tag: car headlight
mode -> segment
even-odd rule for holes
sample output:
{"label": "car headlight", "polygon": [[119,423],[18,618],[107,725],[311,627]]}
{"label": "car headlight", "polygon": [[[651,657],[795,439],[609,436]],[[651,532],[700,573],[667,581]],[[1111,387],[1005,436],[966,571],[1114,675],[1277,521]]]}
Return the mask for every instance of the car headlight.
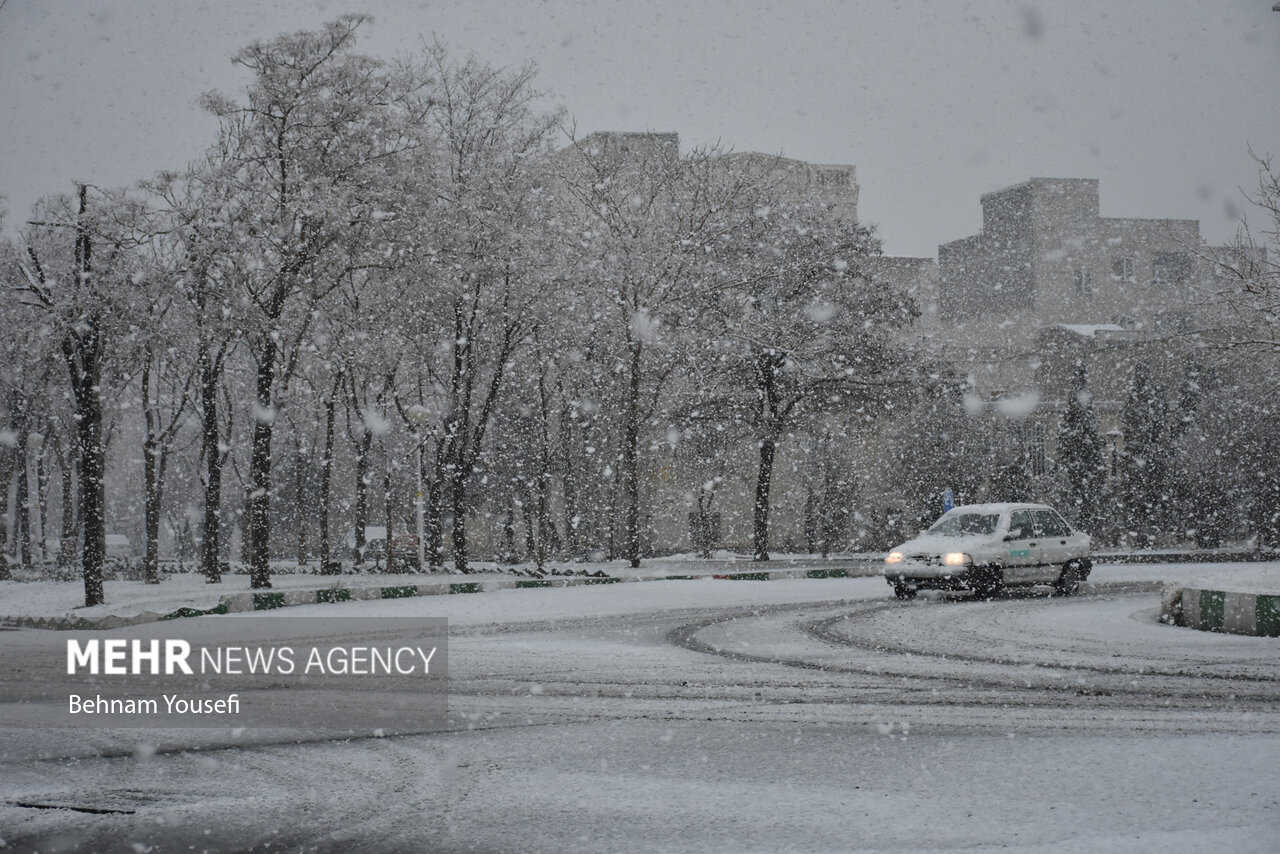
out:
{"label": "car headlight", "polygon": [[885,560],[886,564],[896,564],[904,561],[904,556],[902,552],[894,551],[889,553]]}
{"label": "car headlight", "polygon": [[969,565],[972,561],[970,556],[967,553],[955,552],[944,554],[943,563],[950,566],[963,565]]}

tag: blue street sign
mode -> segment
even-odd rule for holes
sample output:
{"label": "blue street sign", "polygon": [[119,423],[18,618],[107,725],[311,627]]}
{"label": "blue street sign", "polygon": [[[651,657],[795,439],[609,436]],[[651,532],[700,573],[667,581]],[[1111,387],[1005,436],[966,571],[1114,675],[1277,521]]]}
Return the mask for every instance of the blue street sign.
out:
{"label": "blue street sign", "polygon": [[948,512],[953,509],[955,505],[953,492],[951,488],[947,487],[942,496],[944,513]]}

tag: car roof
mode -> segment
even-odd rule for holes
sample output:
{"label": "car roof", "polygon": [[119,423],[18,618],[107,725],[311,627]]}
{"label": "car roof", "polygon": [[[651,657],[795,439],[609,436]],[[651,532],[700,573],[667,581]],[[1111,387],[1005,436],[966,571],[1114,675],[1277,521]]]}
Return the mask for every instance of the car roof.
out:
{"label": "car roof", "polygon": [[963,513],[988,514],[1001,514],[1014,510],[1051,510],[1049,506],[1037,503],[986,503],[956,506],[946,515]]}

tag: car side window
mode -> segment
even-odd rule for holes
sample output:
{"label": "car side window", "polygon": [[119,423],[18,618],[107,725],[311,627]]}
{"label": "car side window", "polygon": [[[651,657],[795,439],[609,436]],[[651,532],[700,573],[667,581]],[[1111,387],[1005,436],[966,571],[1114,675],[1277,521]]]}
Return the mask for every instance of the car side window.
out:
{"label": "car side window", "polygon": [[1033,526],[1031,513],[1028,511],[1015,511],[1011,514],[1010,521],[1010,536],[1014,539],[1027,539],[1033,536]]}
{"label": "car side window", "polygon": [[1055,537],[1066,536],[1069,532],[1064,523],[1052,511],[1036,511],[1033,513],[1035,524],[1035,535],[1039,537]]}

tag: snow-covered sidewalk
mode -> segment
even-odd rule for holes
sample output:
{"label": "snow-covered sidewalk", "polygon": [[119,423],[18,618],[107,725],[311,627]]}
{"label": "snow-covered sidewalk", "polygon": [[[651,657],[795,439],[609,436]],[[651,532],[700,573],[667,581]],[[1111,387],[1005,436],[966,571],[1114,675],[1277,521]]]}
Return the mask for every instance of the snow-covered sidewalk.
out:
{"label": "snow-covered sidewalk", "polygon": [[492,563],[476,563],[471,574],[451,572],[400,574],[374,572],[334,575],[303,573],[273,573],[271,590],[252,591],[248,574],[227,573],[220,584],[208,584],[199,573],[165,574],[161,583],[151,586],[141,581],[106,581],[104,605],[83,608],[84,587],[80,581],[0,581],[0,621],[63,620],[92,622],[112,617],[130,620],[147,614],[166,615],[184,610],[209,611],[231,601],[231,610],[255,610],[251,597],[248,606],[236,605],[255,593],[267,607],[314,603],[319,600],[333,602],[446,593],[471,593],[504,588],[555,586],[613,581],[677,580],[716,576],[736,577],[753,580],[800,575],[871,575],[879,570],[874,556],[842,556],[830,559],[807,555],[784,555],[765,563],[756,563],[745,557],[719,553],[711,559],[682,555],[644,561],[641,568],[633,569],[623,561],[553,564],[541,575],[530,566],[502,566]]}
{"label": "snow-covered sidewalk", "polygon": [[[38,620],[52,627],[92,624],[112,618],[127,622],[186,612],[259,610],[286,606],[397,598],[454,593],[480,593],[502,589],[570,586],[605,583],[720,578],[753,581],[805,578],[877,576],[880,563],[874,555],[842,555],[827,559],[814,555],[783,555],[763,564],[721,551],[710,560],[686,554],[648,560],[635,570],[622,561],[551,564],[541,577],[532,567],[477,563],[468,575],[454,572],[401,574],[371,572],[332,576],[298,572],[273,574],[271,590],[252,591],[247,574],[227,573],[220,584],[207,584],[198,573],[167,574],[160,585],[148,585],[140,581],[107,581],[105,605],[83,608],[83,585],[78,581],[0,581],[0,623],[32,624]],[[1101,562],[1096,565],[1090,583],[1141,581],[1230,589],[1280,590],[1280,563],[1199,563],[1121,564]]]}

